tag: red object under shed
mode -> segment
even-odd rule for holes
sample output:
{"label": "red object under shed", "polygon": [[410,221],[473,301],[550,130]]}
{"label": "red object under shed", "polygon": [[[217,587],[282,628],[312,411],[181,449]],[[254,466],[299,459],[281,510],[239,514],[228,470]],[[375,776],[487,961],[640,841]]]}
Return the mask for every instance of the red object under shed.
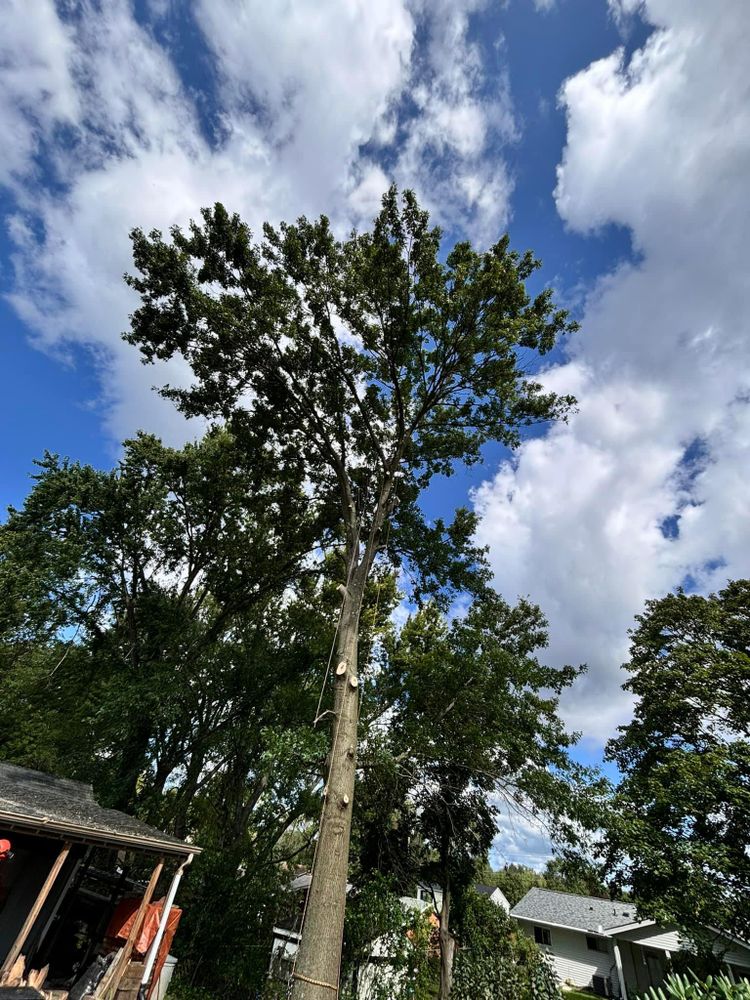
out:
{"label": "red object under shed", "polygon": [[[107,930],[106,936],[123,942],[127,939],[140,904],[140,898],[122,900],[116,908]],[[164,898],[148,905],[140,931],[134,945],[134,950],[140,957],[144,957],[156,935],[165,902]],[[157,983],[182,915],[182,909],[172,905],[151,977],[151,984],[147,996],[150,997]]]}

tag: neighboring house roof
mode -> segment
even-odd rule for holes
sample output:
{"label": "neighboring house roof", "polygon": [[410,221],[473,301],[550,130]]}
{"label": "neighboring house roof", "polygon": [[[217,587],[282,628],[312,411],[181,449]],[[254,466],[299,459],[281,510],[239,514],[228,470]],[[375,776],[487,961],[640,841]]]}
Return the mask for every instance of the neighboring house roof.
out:
{"label": "neighboring house roof", "polygon": [[510,911],[510,903],[505,895],[499,887],[482,884],[475,884],[474,888],[476,892],[489,898],[491,902],[502,907],[508,914]]}
{"label": "neighboring house roof", "polygon": [[510,910],[510,915],[516,918],[596,933],[601,928],[605,932],[628,925],[641,925],[637,920],[634,904],[618,900],[609,900],[534,887],[530,889],[520,902]]}
{"label": "neighboring house roof", "polygon": [[497,891],[497,887],[483,884],[476,884],[474,887],[475,891],[481,895],[491,896]]}
{"label": "neighboring house roof", "polygon": [[39,834],[68,838],[74,840],[147,850],[157,853],[184,855],[200,853],[200,848],[182,841],[147,825],[134,817],[119,811],[102,807],[95,800],[92,787],[82,782],[54,777],[44,773],[0,762],[0,825]]}

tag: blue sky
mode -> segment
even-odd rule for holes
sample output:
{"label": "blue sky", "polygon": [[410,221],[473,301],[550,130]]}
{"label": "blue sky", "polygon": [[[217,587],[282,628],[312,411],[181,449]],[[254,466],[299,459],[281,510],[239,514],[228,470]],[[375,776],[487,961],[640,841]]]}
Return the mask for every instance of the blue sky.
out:
{"label": "blue sky", "polygon": [[[19,505],[28,489],[33,459],[48,449],[104,467],[116,460],[120,440],[142,427],[176,443],[198,433],[151,391],[151,384],[187,377],[178,366],[146,370],[120,336],[134,301],[120,278],[129,265],[128,229],[180,224],[216,199],[241,212],[251,225],[325,211],[340,231],[368,223],[388,182],[414,187],[450,240],[467,237],[484,246],[507,229],[517,249],[532,248],[545,263],[537,282],[550,284],[581,321],[581,333],[546,362],[543,378],[551,387],[578,396],[580,410],[569,424],[532,435],[515,456],[488,447],[484,464],[457,475],[424,498],[431,516],[466,502],[477,508],[499,588],[510,599],[526,593],[542,606],[551,622],[550,662],[588,663],[589,673],[563,703],[568,723],[585,734],[580,753],[592,761],[630,710],[619,667],[627,655],[627,630],[646,599],[685,583],[703,592],[750,571],[750,513],[745,483],[750,451],[750,280],[743,262],[750,223],[750,86],[745,68],[750,16],[746,0],[722,0],[720,10],[699,0],[297,0],[269,4],[254,0],[6,0],[0,7],[0,126],[5,139],[0,165],[0,329],[3,335],[1,501]],[[505,856],[533,856],[546,848],[527,828],[503,830]]]}
{"label": "blue sky", "polygon": [[[486,74],[481,88],[489,97],[499,78],[508,76],[514,111],[520,123],[518,138],[505,152],[514,181],[511,233],[517,248],[532,247],[545,263],[540,279],[554,282],[571,295],[631,251],[628,230],[613,226],[591,239],[566,231],[554,205],[555,170],[565,141],[565,115],[557,105],[557,92],[564,78],[625,42],[631,47],[649,33],[640,19],[632,19],[623,38],[607,6],[598,0],[572,0],[540,11],[530,2],[518,0],[505,6],[479,5],[468,24],[468,36],[482,48]],[[112,436],[102,429],[102,402],[97,366],[87,347],[70,347],[43,354],[33,344],[35,334],[6,301],[0,303],[0,322],[6,348],[2,377],[2,426],[6,427],[2,466],[2,502],[20,504],[28,489],[32,459],[48,449],[100,465],[110,464],[117,449]],[[220,143],[216,122],[223,110],[217,63],[186,3],[163,8],[166,17],[155,16],[154,4],[134,3],[131,16],[165,47],[185,87],[194,92],[202,132],[208,142]],[[13,244],[6,229],[0,235],[0,277],[3,293],[14,293]],[[55,190],[54,161],[41,147],[34,161],[38,175],[29,187]],[[19,209],[13,188],[5,187],[0,195],[0,211],[5,219]],[[450,489],[461,503],[467,484],[482,481],[484,470],[474,470],[470,476],[457,479]],[[463,236],[459,218],[448,230],[448,240]],[[371,150],[386,166],[394,151]],[[412,113],[406,92],[401,112],[405,117]],[[219,200],[226,196],[218,186],[211,196]]]}

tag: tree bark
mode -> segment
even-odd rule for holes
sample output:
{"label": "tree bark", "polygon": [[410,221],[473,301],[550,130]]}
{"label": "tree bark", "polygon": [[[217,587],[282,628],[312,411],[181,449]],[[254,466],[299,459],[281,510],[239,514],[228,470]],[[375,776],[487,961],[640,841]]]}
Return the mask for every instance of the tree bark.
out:
{"label": "tree bark", "polygon": [[334,675],[334,714],[332,743],[314,871],[309,891],[303,931],[294,972],[293,1000],[337,1000],[346,899],[349,846],[355,781],[359,700],[357,660],[360,615],[366,575],[361,564],[344,594],[336,657],[336,671]]}
{"label": "tree bark", "polygon": [[455,950],[455,939],[449,928],[451,901],[451,892],[450,879],[446,872],[444,879],[443,894],[439,918],[440,922],[439,933],[440,955],[440,985],[439,1000],[449,1000],[452,988],[453,976],[453,965]]}

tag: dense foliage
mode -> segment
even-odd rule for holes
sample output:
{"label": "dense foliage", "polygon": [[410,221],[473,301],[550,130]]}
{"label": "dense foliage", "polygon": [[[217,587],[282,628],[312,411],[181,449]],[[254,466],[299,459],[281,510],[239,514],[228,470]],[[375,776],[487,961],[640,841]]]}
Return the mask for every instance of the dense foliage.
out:
{"label": "dense foliage", "polygon": [[395,636],[385,640],[377,689],[365,706],[376,706],[389,725],[365,747],[365,761],[372,754],[393,797],[399,788],[414,810],[401,806],[395,825],[408,825],[423,850],[419,874],[424,882],[441,886],[440,931],[443,982],[442,995],[448,995],[455,938],[451,904],[469,889],[496,833],[497,817],[505,810],[542,814],[568,843],[575,837],[574,821],[595,822],[595,789],[591,774],[573,763],[568,753],[575,740],[567,733],[557,713],[557,694],[576,679],[576,669],[543,667],[534,653],[546,644],[546,623],[539,609],[523,600],[512,608],[494,592],[476,598],[464,615],[449,623],[431,603],[412,616]]}
{"label": "dense foliage", "polygon": [[454,984],[451,996],[457,1000],[561,1000],[562,996],[557,980],[547,959],[530,938],[521,933],[502,908],[494,904],[486,897],[470,892],[464,906],[461,925],[461,947],[457,953]]}
{"label": "dense foliage", "polygon": [[429,592],[437,601],[487,584],[487,568],[471,541],[475,519],[465,510],[458,510],[451,525],[428,522],[417,500],[436,474],[451,475],[456,463],[476,463],[487,441],[517,445],[524,425],[566,417],[573,400],[546,390],[532,374],[534,357],[547,353],[575,324],[554,304],[549,287],[532,299],[525,284],[539,266],[533,255],[511,252],[507,235],[482,253],[463,241],[442,255],[441,236],[411,193],[390,189],[371,230],[338,241],[327,218],[265,227],[259,241],[241,220],[217,203],[185,232],[175,226],[166,240],[160,232],[132,232],[136,273],[126,279],[141,297],[126,338],[141,349],[145,362],[179,357],[193,373],[188,383],[162,390],[187,414],[228,423],[239,441],[262,442],[269,454],[303,464],[312,505],[337,517],[340,545],[336,570],[342,601],[337,639],[331,741],[318,839],[320,860],[313,870],[299,960],[304,977],[295,983],[295,996],[319,999],[338,972],[343,931],[358,739],[360,641],[366,588],[383,556],[412,575],[415,600]]}
{"label": "dense foliage", "polygon": [[[272,927],[285,903],[290,865],[310,863],[325,757],[325,739],[312,721],[331,701],[319,699],[339,607],[324,520],[303,494],[296,467],[250,461],[229,432],[214,430],[196,444],[172,450],[146,434],[126,444],[122,460],[111,473],[46,456],[23,510],[12,510],[0,531],[0,652],[5,690],[0,709],[0,753],[7,760],[92,782],[101,801],[126,808],[171,832],[194,837],[205,850],[180,890],[185,914],[177,946],[183,990],[231,998],[265,987]],[[532,655],[545,636],[539,611],[524,602],[512,609],[491,593],[475,599],[466,617],[450,625],[432,603],[397,630],[389,617],[398,596],[392,575],[380,570],[366,596],[364,627],[375,665],[364,688],[362,707],[365,740],[359,781],[361,808],[355,816],[356,857],[350,873],[358,888],[352,902],[345,960],[354,970],[385,918],[355,924],[362,900],[392,898],[372,891],[379,872],[387,873],[400,893],[411,893],[416,879],[447,878],[460,894],[492,839],[495,792],[523,789],[528,801],[550,809],[546,761],[564,773],[570,740],[557,719],[552,691],[574,675],[541,667]],[[435,953],[427,964],[412,947],[397,952],[408,982],[432,990]],[[437,780],[447,796],[442,803],[429,790]],[[460,835],[444,835],[461,814]]]}
{"label": "dense foliage", "polygon": [[197,444],[173,451],[147,435],[126,444],[124,456],[115,471],[103,472],[47,456],[22,511],[12,511],[0,531],[0,659],[4,687],[0,707],[0,752],[5,760],[93,782],[100,801],[128,809],[178,835],[191,834],[206,850],[184,884],[183,969],[197,982],[220,986],[223,996],[265,977],[274,902],[281,892],[279,863],[305,850],[312,832],[300,838],[296,830],[318,812],[324,740],[313,728],[321,669],[332,637],[336,595],[325,579],[325,565],[312,572],[306,551],[320,531],[293,471],[249,461],[228,433],[216,431]]}
{"label": "dense foliage", "polygon": [[508,864],[497,870],[493,870],[489,864],[484,864],[477,874],[482,883],[500,888],[512,906],[516,905],[533,886],[553,890],[564,891],[604,898],[610,898],[610,893],[596,865],[585,856],[577,852],[565,851],[548,860],[543,870],[539,871],[526,865],[515,863]]}
{"label": "dense foliage", "polygon": [[717,594],[706,597],[679,592],[648,604],[633,633],[627,688],[637,696],[634,719],[609,746],[609,754],[624,775],[615,799],[609,841],[611,864],[619,864],[619,880],[630,884],[642,910],[659,920],[685,927],[699,942],[713,927],[746,938],[750,937],[750,795],[750,581],[734,581]]}

